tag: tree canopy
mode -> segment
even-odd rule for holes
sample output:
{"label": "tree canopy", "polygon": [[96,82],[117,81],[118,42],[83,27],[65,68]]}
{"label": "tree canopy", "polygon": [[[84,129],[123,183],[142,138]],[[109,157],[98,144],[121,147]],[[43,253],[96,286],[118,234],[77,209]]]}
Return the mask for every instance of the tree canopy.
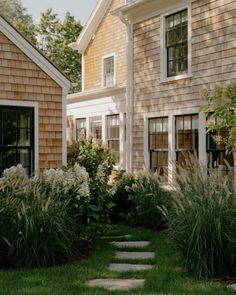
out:
{"label": "tree canopy", "polygon": [[37,47],[64,73],[65,73],[72,82],[72,86],[69,92],[78,92],[81,88],[81,55],[76,51],[68,47],[68,45],[76,40],[82,29],[82,25],[68,11],[65,15],[64,19],[61,21],[51,8],[42,13],[39,23],[35,24],[31,15],[28,13],[26,8],[21,4],[20,0],[0,0],[0,7],[1,15],[5,18],[23,34],[23,36]]}

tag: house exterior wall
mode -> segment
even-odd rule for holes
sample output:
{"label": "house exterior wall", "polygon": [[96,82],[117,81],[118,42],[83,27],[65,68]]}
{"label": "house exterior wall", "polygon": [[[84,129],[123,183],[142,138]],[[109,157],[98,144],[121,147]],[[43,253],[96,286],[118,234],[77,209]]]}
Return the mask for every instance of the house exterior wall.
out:
{"label": "house exterior wall", "polygon": [[104,18],[100,24],[94,36],[84,53],[84,91],[102,87],[102,57],[106,55],[115,53],[116,85],[121,85],[125,83],[126,77],[126,70],[125,72],[126,64],[126,28],[117,17],[110,14],[111,11],[117,8],[126,2],[123,0],[114,0]]}
{"label": "house exterior wall", "polygon": [[0,106],[1,104],[1,100],[11,102],[15,101],[23,103],[34,102],[38,105],[38,132],[38,163],[35,164],[39,169],[48,168],[55,168],[62,164],[62,140],[62,88],[40,68],[3,34],[0,31]]}
{"label": "house exterior wall", "polygon": [[[136,171],[143,169],[148,160],[147,149],[147,130],[146,121],[148,117],[165,115],[166,116],[174,116],[178,114],[189,114],[189,111],[199,113],[199,107],[203,102],[204,89],[212,89],[218,84],[222,84],[236,80],[236,52],[235,48],[236,26],[236,1],[229,0],[225,1],[215,0],[198,0],[191,3],[191,32],[192,54],[191,58],[192,66],[191,68],[192,76],[184,79],[169,81],[161,81],[161,16],[159,15],[134,24],[134,28],[133,55],[134,53],[133,106],[133,170]],[[204,117],[200,114],[201,123],[204,124]],[[174,136],[172,133],[172,138],[174,142]],[[204,132],[205,127],[201,127]]]}

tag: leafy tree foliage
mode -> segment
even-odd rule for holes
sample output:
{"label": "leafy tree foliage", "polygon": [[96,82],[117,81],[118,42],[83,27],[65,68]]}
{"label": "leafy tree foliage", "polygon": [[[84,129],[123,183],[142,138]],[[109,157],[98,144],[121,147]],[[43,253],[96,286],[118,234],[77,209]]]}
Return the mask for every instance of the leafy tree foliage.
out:
{"label": "leafy tree foliage", "polygon": [[71,92],[75,92],[80,90],[81,78],[81,58],[80,54],[69,47],[68,45],[76,40],[80,33],[82,28],[80,22],[76,21],[74,17],[68,12],[66,14],[62,22],[58,19],[57,14],[53,13],[52,9],[48,9],[47,11],[42,14],[38,27],[39,39],[39,48],[71,79],[72,83]]}
{"label": "leafy tree foliage", "polygon": [[0,7],[1,15],[5,18],[14,26],[31,42],[35,45],[37,44],[36,32],[34,23],[33,22],[32,16],[27,13],[27,9],[23,7],[20,1],[18,0],[0,0]]}

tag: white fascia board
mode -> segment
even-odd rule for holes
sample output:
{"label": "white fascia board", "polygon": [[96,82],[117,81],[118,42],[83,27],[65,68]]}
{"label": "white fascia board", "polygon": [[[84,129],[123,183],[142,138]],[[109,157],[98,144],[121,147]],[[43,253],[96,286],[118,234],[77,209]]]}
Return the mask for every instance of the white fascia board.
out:
{"label": "white fascia board", "polygon": [[192,2],[191,0],[157,0],[137,0],[139,1],[131,2],[131,3],[124,6],[119,9],[124,15],[127,20],[134,24],[150,18],[155,16],[166,12],[166,10],[173,9],[181,4],[181,5],[185,4],[186,5]]}
{"label": "white fascia board", "polygon": [[1,17],[0,18],[0,31],[12,42],[25,54],[36,64],[47,74],[59,85],[63,88],[65,89],[69,89],[70,85],[70,81],[50,62],[32,45],[13,27],[5,20]]}
{"label": "white fascia board", "polygon": [[78,38],[76,42],[70,44],[70,47],[77,50],[81,53],[83,53],[86,49],[89,43],[93,36],[96,32],[97,29],[112,1],[113,0],[99,0],[96,7],[95,8],[87,22]]}
{"label": "white fascia board", "polygon": [[110,87],[88,91],[79,92],[77,93],[71,94],[67,96],[67,105],[82,101],[87,100],[104,97],[111,96],[123,93],[127,92],[126,91],[126,86],[122,86],[118,87],[117,86],[115,87]]}

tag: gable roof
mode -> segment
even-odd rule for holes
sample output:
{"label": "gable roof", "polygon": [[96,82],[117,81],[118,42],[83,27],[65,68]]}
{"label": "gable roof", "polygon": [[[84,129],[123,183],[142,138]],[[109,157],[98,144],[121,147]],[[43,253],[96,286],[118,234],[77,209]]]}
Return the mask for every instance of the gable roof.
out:
{"label": "gable roof", "polygon": [[112,1],[113,0],[98,0],[97,4],[91,15],[88,20],[78,38],[76,42],[70,44],[70,48],[77,50],[81,53],[83,53],[86,49],[90,41],[94,35],[97,29]]}
{"label": "gable roof", "polygon": [[0,31],[13,43],[26,55],[36,64],[47,74],[59,85],[67,91],[69,88],[71,83],[69,79],[46,57],[33,45],[15,28],[3,17],[0,14]]}

